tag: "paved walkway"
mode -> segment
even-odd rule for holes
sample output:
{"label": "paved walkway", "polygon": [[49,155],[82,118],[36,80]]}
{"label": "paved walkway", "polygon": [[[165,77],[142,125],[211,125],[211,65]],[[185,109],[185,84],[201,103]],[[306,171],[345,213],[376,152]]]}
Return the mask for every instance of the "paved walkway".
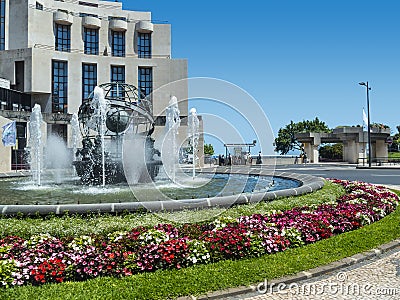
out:
{"label": "paved walkway", "polygon": [[213,292],[197,297],[189,296],[178,298],[180,300],[208,300],[212,299],[237,300],[315,300],[323,299],[356,300],[400,300],[400,238],[374,249],[345,258],[327,265],[305,271],[289,276],[267,281],[251,286],[246,286]]}
{"label": "paved walkway", "polygon": [[400,248],[389,252],[380,257],[349,267],[309,280],[287,284],[282,283],[274,289],[265,290],[264,285],[261,286],[261,291],[252,295],[243,295],[239,297],[228,297],[224,299],[271,300],[292,299],[294,300],[341,299],[345,300],[350,299],[361,299],[365,300],[370,299],[391,300],[400,299]]}
{"label": "paved walkway", "polygon": [[234,288],[226,290],[209,293],[198,298],[192,297],[184,297],[179,300],[196,299],[200,300],[213,299],[236,300],[316,300],[324,299],[354,300],[396,300],[400,299],[400,238],[370,251],[355,255],[327,265],[319,267],[290,276],[264,282],[254,286]]}

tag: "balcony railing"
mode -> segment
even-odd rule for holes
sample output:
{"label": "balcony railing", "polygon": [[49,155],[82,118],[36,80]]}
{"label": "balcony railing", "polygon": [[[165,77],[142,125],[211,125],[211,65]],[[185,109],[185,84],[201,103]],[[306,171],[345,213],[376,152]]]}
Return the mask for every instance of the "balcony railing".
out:
{"label": "balcony railing", "polygon": [[0,109],[2,110],[17,111],[31,111],[31,96],[28,94],[23,93],[18,91],[2,88],[0,88]]}
{"label": "balcony railing", "polygon": [[[50,45],[36,44],[35,43],[34,48],[51,51],[55,51],[55,47]],[[171,59],[171,56],[169,55],[159,55],[151,54],[151,57],[154,58],[162,58]],[[72,47],[68,53],[77,53],[84,54],[84,50],[82,49],[72,49]],[[138,54],[132,54],[126,53],[124,57],[131,58],[140,58]],[[106,53],[101,51],[99,53],[99,56],[109,56],[111,53],[111,48],[109,53],[109,51],[107,51],[107,54],[103,54]]]}

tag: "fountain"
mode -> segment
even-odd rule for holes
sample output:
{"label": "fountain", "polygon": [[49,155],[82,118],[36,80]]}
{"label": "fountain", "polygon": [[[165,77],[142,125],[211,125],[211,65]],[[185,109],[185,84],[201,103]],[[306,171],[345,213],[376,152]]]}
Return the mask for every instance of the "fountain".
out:
{"label": "fountain", "polygon": [[[193,163],[188,173],[186,166],[177,164],[179,143],[177,137],[180,125],[180,114],[176,97],[171,97],[166,113],[166,131],[162,149],[164,166],[169,180],[155,180],[163,162],[157,158],[162,155],[154,146],[155,141],[151,138],[155,124],[151,101],[142,95],[135,86],[122,83],[106,83],[97,87],[88,98],[83,101],[78,113],[71,118],[72,134],[72,146],[75,156],[73,163],[76,173],[84,185],[76,184],[76,177],[65,178],[60,185],[47,180],[41,181],[42,160],[41,127],[42,119],[39,105],[35,105],[31,115],[29,144],[30,148],[32,173],[36,184],[42,187],[31,186],[24,178],[13,178],[0,180],[0,210],[4,215],[27,214],[57,214],[71,213],[84,214],[93,211],[100,213],[115,213],[140,211],[144,210],[155,211],[219,207],[228,207],[234,204],[256,203],[263,200],[272,200],[278,197],[308,193],[323,187],[323,181],[309,176],[284,173],[278,175],[267,168],[252,169],[247,167],[210,169],[196,169],[198,162],[197,151],[199,139],[199,121],[196,110],[192,107],[188,120],[188,139],[193,151]],[[79,148],[79,129],[82,136],[82,147]],[[274,180],[274,186],[269,185]]]}
{"label": "fountain", "polygon": [[38,186],[42,185],[41,184],[42,162],[43,145],[41,140],[42,138],[42,132],[41,127],[43,120],[41,111],[41,107],[39,104],[35,104],[30,117],[29,128],[29,135],[30,157],[29,162],[31,170],[33,182]]}
{"label": "fountain", "polygon": [[190,114],[188,120],[188,136],[192,150],[193,156],[192,177],[194,180],[195,176],[195,172],[196,164],[198,159],[197,152],[199,136],[199,120],[197,116],[197,112],[195,108],[190,109]]}
{"label": "fountain", "polygon": [[[104,185],[125,182],[131,177],[123,167],[123,159],[126,154],[123,150],[123,145],[127,148],[136,149],[136,153],[126,153],[136,158],[137,164],[132,168],[126,168],[139,173],[136,177],[138,182],[147,182],[154,179],[158,174],[161,161],[153,158],[155,154],[160,155],[159,151],[154,148],[154,140],[150,137],[154,130],[154,119],[151,112],[151,102],[139,92],[135,86],[123,83],[114,82],[100,85],[85,99],[79,109],[78,118],[82,134],[82,148],[76,151],[76,158],[73,164],[79,177],[84,184],[106,186]],[[144,163],[139,166],[141,156]],[[126,132],[130,133],[128,138]],[[130,139],[132,133],[134,138]],[[142,155],[138,155],[140,151]]]}

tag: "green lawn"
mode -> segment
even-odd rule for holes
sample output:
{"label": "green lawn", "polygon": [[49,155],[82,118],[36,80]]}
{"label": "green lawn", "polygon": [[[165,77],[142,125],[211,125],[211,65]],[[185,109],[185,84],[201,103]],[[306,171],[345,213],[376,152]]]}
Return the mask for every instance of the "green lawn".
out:
{"label": "green lawn", "polygon": [[400,159],[400,152],[389,152],[388,154],[388,158],[391,159]]}
{"label": "green lawn", "polygon": [[[171,299],[185,295],[198,295],[211,291],[255,283],[295,273],[329,263],[354,254],[368,250],[395,239],[400,238],[400,209],[378,222],[355,231],[339,235],[310,245],[256,258],[233,261],[222,261],[213,264],[197,266],[179,270],[164,270],[151,273],[145,273],[123,278],[100,278],[83,282],[71,282],[34,287],[30,286],[4,290],[0,292],[0,299]],[[107,232],[113,227],[123,228],[136,225],[140,218],[144,218],[144,224],[149,225],[156,223],[159,217],[127,215],[116,218],[113,224],[105,225],[108,221],[113,221],[112,217],[92,217],[86,221],[75,217],[61,218],[53,218],[43,221],[31,219],[20,220],[0,220],[2,226],[11,221],[12,225],[8,226],[6,232],[23,232],[25,236],[40,231],[47,229],[62,236],[64,224],[68,233],[75,232],[79,234],[95,229],[95,223],[99,225],[97,231]],[[303,204],[320,203],[324,199],[328,201],[344,191],[333,184],[328,184],[322,190],[310,195],[279,200],[271,203],[264,203],[253,206],[245,206],[237,207],[221,213],[228,216],[233,216],[293,206],[298,206]],[[191,218],[196,217],[196,212],[188,212]],[[18,228],[11,228],[18,224]],[[82,225],[84,228],[75,228]],[[178,213],[178,217],[184,213]]]}

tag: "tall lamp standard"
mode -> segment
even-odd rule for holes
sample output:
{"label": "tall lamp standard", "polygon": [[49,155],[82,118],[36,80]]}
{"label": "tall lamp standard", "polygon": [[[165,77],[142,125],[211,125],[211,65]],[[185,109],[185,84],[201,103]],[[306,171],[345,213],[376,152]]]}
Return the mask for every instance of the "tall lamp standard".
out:
{"label": "tall lamp standard", "polygon": [[368,155],[368,163],[369,167],[371,167],[372,157],[371,138],[371,136],[370,129],[371,129],[370,122],[370,115],[369,96],[369,90],[371,90],[371,89],[368,84],[368,80],[365,84],[365,82],[360,82],[359,85],[365,86],[367,91],[367,102],[368,120],[367,128],[368,132],[368,149],[369,147]]}

